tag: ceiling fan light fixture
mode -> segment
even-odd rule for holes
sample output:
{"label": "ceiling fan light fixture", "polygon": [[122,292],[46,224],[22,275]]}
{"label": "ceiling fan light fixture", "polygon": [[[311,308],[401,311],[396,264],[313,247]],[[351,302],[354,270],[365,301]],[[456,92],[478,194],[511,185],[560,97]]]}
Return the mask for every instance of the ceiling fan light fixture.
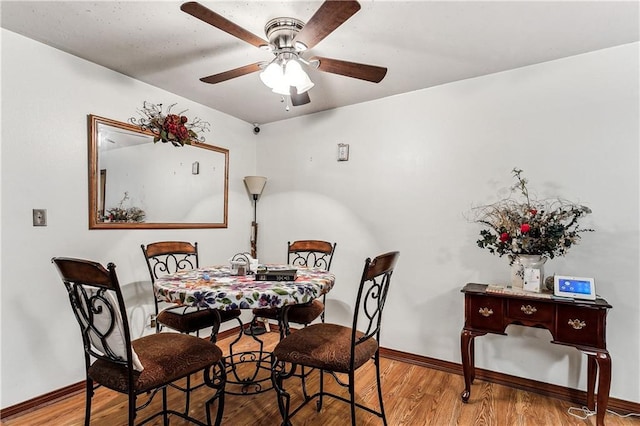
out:
{"label": "ceiling fan light fixture", "polygon": [[263,83],[268,87],[272,89],[277,86],[282,84],[284,81],[284,76],[283,71],[281,66],[274,61],[267,66],[265,70],[260,73],[260,77]]}
{"label": "ceiling fan light fixture", "polygon": [[303,69],[299,61],[295,57],[285,61],[285,58],[279,57],[268,65],[260,74],[261,81],[275,93],[286,96],[290,94],[291,86],[296,87],[297,93],[302,94],[315,86],[307,74]]}

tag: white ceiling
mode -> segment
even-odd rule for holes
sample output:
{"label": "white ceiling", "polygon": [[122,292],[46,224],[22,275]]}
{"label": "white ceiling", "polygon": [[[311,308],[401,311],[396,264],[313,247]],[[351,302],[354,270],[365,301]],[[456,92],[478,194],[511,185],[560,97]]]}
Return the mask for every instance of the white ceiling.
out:
{"label": "white ceiling", "polygon": [[[311,103],[285,111],[285,104],[260,81],[258,72],[213,85],[200,82],[198,78],[272,58],[270,54],[180,11],[181,2],[167,1],[125,2],[47,1],[2,1],[0,10],[2,27],[252,123],[262,124],[389,96],[637,41],[639,37],[639,1],[589,1],[383,1],[361,0],[362,9],[307,53],[304,57],[321,56],[388,67],[386,78],[377,84],[310,69],[308,73],[316,85],[310,92]],[[322,1],[200,1],[203,5],[266,40],[264,25],[272,17],[289,16],[308,21]],[[147,99],[155,103],[174,103],[171,99]]]}

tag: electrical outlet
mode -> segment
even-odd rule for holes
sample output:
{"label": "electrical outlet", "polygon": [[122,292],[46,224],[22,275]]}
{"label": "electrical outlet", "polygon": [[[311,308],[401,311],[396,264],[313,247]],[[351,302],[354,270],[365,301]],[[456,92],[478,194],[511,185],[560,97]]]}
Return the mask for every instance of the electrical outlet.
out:
{"label": "electrical outlet", "polygon": [[153,314],[150,315],[149,326],[151,328],[156,328],[156,316]]}
{"label": "electrical outlet", "polygon": [[45,209],[32,209],[33,226],[47,226],[47,210]]}

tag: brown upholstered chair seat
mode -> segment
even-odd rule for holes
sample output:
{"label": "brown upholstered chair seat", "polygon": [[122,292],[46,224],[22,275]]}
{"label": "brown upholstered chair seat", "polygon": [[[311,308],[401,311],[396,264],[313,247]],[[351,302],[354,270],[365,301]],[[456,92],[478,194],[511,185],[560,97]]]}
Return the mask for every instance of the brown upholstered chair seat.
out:
{"label": "brown upholstered chair seat", "polygon": [[[209,309],[204,309],[189,311],[185,311],[186,307],[180,307],[165,309],[158,314],[157,319],[160,323],[170,328],[183,333],[192,333],[205,328],[219,325],[215,312]],[[234,310],[219,310],[222,323],[232,319],[237,318],[241,315],[241,311],[238,309]]]}
{"label": "brown upholstered chair seat", "polygon": [[[157,388],[167,383],[200,371],[209,366],[216,363],[222,356],[222,351],[215,344],[203,339],[195,339],[190,335],[175,333],[158,333],[140,338],[131,342],[144,368],[142,372],[133,374],[135,378],[134,389],[138,393]],[[98,359],[88,368],[88,375],[95,381],[113,390],[126,393],[128,388],[126,366],[121,366],[102,360]]]}
{"label": "brown upholstered chair seat", "polygon": [[[277,345],[273,353],[278,360],[347,374],[350,370],[351,328],[335,324],[321,323],[310,325],[302,329],[294,331]],[[374,339],[370,339],[355,347],[354,369],[357,369],[374,356],[378,348],[378,342]],[[363,337],[363,332],[356,331],[356,339]]]}
{"label": "brown upholstered chair seat", "polygon": [[[324,304],[319,299],[315,299],[307,304],[293,305],[288,309],[287,318],[289,323],[305,324],[309,324],[319,316],[324,310]],[[255,308],[252,313],[258,317],[276,320],[279,320],[279,312],[282,308]]]}

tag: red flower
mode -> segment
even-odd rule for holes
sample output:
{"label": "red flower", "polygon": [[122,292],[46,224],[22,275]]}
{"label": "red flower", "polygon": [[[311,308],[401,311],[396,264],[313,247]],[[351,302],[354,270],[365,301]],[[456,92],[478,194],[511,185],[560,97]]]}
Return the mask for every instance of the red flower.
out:
{"label": "red flower", "polygon": [[537,214],[537,210],[535,209],[530,209],[530,212],[532,216],[535,216]]}
{"label": "red flower", "polygon": [[505,242],[508,241],[509,237],[509,234],[505,232],[500,235],[500,240],[501,242]]}
{"label": "red flower", "polygon": [[187,129],[185,126],[181,125],[177,127],[177,135],[179,140],[184,141],[182,140],[186,140],[189,138],[189,134]]}
{"label": "red flower", "polygon": [[522,233],[526,233],[530,231],[530,225],[526,223],[521,225],[521,229],[520,229]]}
{"label": "red flower", "polygon": [[182,123],[186,123],[188,120],[186,116],[181,116],[181,121]]}

